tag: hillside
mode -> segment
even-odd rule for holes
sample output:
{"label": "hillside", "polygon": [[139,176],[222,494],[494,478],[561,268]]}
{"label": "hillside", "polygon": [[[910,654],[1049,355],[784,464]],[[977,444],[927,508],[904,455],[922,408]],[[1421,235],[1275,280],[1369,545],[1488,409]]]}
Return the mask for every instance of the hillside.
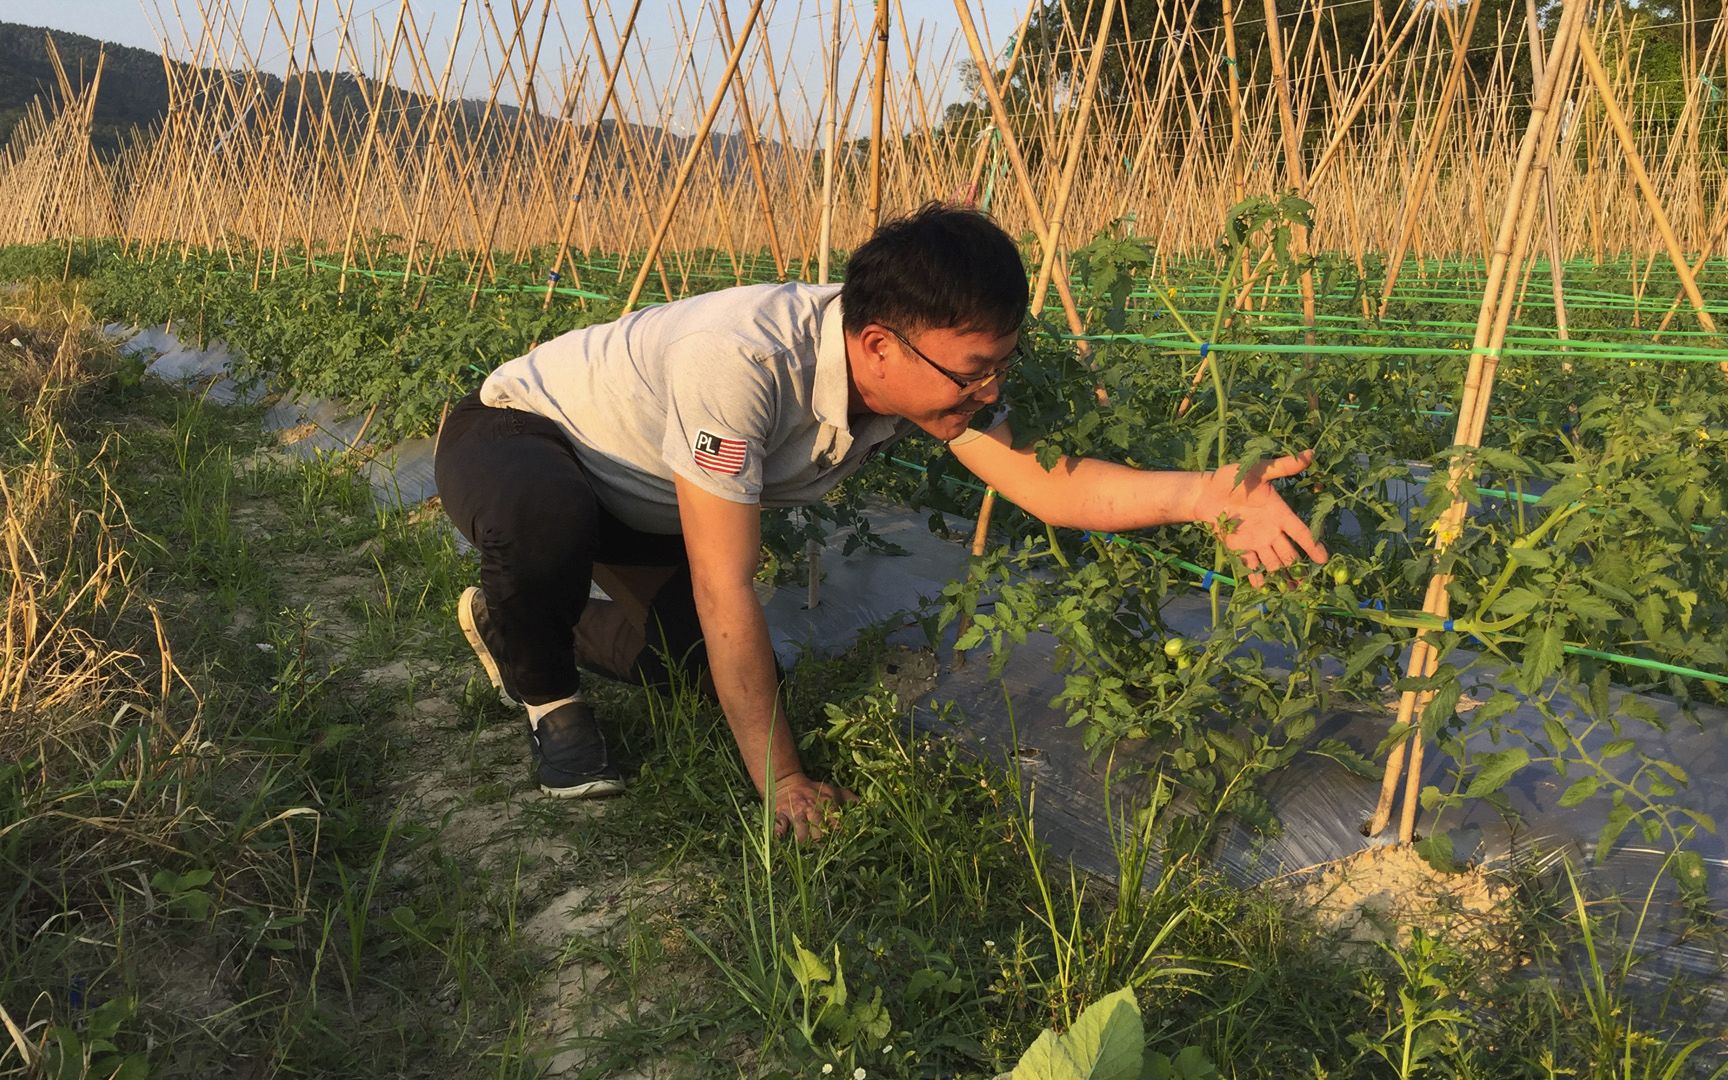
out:
{"label": "hillside", "polygon": [[[50,35],[75,91],[88,85],[96,71],[99,51],[107,51],[92,124],[92,144],[99,154],[117,151],[131,133],[161,122],[168,110],[168,80],[162,55],[146,49],[103,43],[88,36],[0,21],[0,146],[4,145],[32,100],[58,97],[57,81],[46,41]],[[381,83],[347,74],[279,77],[261,72],[257,77],[263,96],[254,114],[268,114],[282,98],[289,114],[303,101],[314,116],[327,95],[332,116],[348,118],[347,133],[362,131],[366,98],[386,88]],[[647,168],[672,168],[688,149],[689,137],[669,134],[654,126],[631,125],[637,147],[659,147],[659,153],[645,162]],[[726,176],[746,168],[745,140],[736,133],[712,133],[709,148]],[[475,132],[486,103],[466,98],[452,106],[462,113],[451,125],[457,132]],[[411,118],[431,104],[427,97],[395,89],[395,106]],[[494,134],[515,120],[517,107],[501,104],[495,107],[490,129]],[[614,141],[616,124],[609,120],[602,123],[602,147]],[[189,65],[171,60],[166,64],[182,76],[190,74]],[[766,143],[763,150],[772,159],[780,153],[779,143]],[[240,79],[242,74],[223,72],[215,77]],[[540,122],[550,127],[560,122],[547,117]]]}

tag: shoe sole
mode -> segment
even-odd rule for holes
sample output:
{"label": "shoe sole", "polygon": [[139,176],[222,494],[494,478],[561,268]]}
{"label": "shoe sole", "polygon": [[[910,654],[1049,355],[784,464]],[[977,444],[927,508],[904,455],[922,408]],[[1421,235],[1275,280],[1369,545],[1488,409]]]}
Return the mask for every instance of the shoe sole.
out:
{"label": "shoe sole", "polygon": [[539,785],[540,791],[549,796],[561,799],[593,799],[617,796],[626,793],[623,781],[610,779],[598,779],[579,784],[556,788],[543,784]]}
{"label": "shoe sole", "polygon": [[480,588],[471,586],[464,591],[458,603],[458,622],[468,642],[487,675],[501,702],[508,707],[520,707],[520,703],[505,691],[498,666],[484,642],[472,617],[472,600],[480,595]]}

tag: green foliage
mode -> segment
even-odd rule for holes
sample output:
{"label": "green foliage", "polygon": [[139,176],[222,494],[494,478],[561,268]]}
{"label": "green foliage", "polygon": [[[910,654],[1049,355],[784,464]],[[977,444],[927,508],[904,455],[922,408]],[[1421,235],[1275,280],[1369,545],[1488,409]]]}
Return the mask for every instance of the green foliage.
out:
{"label": "green foliage", "polygon": [[1439,1062],[1456,1057],[1464,1033],[1473,1025],[1469,1017],[1455,1006],[1459,995],[1446,966],[1456,963],[1456,958],[1444,943],[1418,927],[1413,929],[1411,943],[1407,951],[1389,950],[1403,979],[1396,989],[1396,1007],[1389,1010],[1386,1034],[1376,1039],[1364,1032],[1350,1036],[1353,1043],[1383,1061],[1400,1080],[1432,1073]]}
{"label": "green foliage", "polygon": [[1089,1005],[1069,1030],[1061,1034],[1046,1029],[1026,1052],[1012,1071],[1012,1080],[1138,1080],[1143,1075],[1144,1035],[1139,1009],[1132,991],[1124,988]]}
{"label": "green foliage", "polygon": [[[1247,198],[1226,214],[1214,260],[1160,273],[1151,247],[1119,222],[1073,254],[1077,297],[1095,334],[1086,353],[1052,325],[1029,327],[1026,363],[1011,386],[1015,438],[1050,468],[1062,454],[1097,456],[1139,467],[1209,469],[1315,448],[1316,464],[1283,495],[1335,555],[1330,568],[1252,589],[1210,529],[1165,530],[1143,541],[1051,530],[1010,516],[1010,539],[944,592],[944,619],[966,622],[959,648],[989,648],[997,670],[1035,627],[1056,636],[1067,682],[1056,700],[1099,756],[1124,739],[1149,741],[1147,766],[1206,811],[1182,828],[1202,842],[1224,811],[1271,828],[1257,781],[1306,751],[1350,761],[1349,748],[1314,741],[1320,711],[1353,703],[1375,711],[1388,688],[1429,694],[1419,725],[1457,763],[1451,781],[1426,793],[1425,806],[1440,810],[1468,799],[1499,800],[1521,770],[1548,767],[1570,776],[1563,804],[1610,800],[1604,852],[1631,826],[1678,843],[1689,829],[1714,827],[1671,807],[1686,782],[1677,764],[1631,753],[1637,732],[1653,723],[1632,698],[1607,692],[1608,665],[1577,650],[1591,648],[1728,673],[1728,643],[1703,628],[1728,623],[1728,530],[1722,525],[1728,392],[1713,365],[1508,357],[1499,362],[1495,416],[1479,449],[1450,446],[1451,408],[1467,364],[1466,341],[1452,336],[1457,355],[1428,359],[1327,354],[1323,341],[1297,358],[1259,348],[1288,344],[1291,315],[1263,295],[1291,295],[1301,274],[1314,273],[1321,319],[1361,323],[1361,308],[1378,294],[1376,265],[1298,256],[1291,239],[1315,207],[1287,194]],[[1199,580],[1210,582],[1211,631],[1171,651],[1167,604]],[[1466,691],[1514,688],[1549,721],[1538,745],[1505,745],[1512,694],[1466,700]],[[1693,700],[1723,701],[1723,685],[1612,667],[1619,684]],[[1444,660],[1433,679],[1405,679],[1399,661],[1418,629],[1440,646]],[[1458,496],[1474,506],[1462,530],[1434,557],[1437,523]],[[1450,622],[1422,616],[1424,586],[1435,573],[1448,577]],[[1398,333],[1415,334],[1416,319],[1450,313],[1399,311]],[[1449,483],[1452,467],[1471,479],[1456,496]],[[1574,326],[1607,317],[1586,307]]]}
{"label": "green foliage", "polygon": [[1065,1033],[1046,1029],[1020,1059],[1010,1075],[1010,1080],[1216,1080],[1220,1074],[1199,1047],[1186,1047],[1172,1057],[1159,1052],[1146,1052],[1144,1029],[1139,1004],[1132,990],[1124,988],[1101,998],[1089,1005]]}

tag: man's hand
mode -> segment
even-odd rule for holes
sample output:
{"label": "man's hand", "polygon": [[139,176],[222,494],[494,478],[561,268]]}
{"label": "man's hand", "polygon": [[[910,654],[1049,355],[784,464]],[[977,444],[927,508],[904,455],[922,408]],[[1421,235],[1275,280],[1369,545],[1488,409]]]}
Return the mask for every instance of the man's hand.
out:
{"label": "man's hand", "polygon": [[1215,526],[1222,516],[1232,526],[1219,534],[1227,548],[1241,557],[1249,570],[1249,583],[1258,588],[1263,582],[1265,572],[1283,570],[1298,560],[1297,546],[1316,564],[1327,562],[1328,554],[1323,544],[1316,540],[1306,525],[1293,513],[1273,487],[1270,481],[1297,475],[1314,459],[1312,448],[1300,454],[1258,463],[1237,481],[1239,466],[1229,465],[1204,475],[1195,500],[1194,521]]}
{"label": "man's hand", "polygon": [[790,828],[798,842],[820,839],[838,813],[838,804],[857,801],[857,796],[847,789],[826,783],[815,782],[799,771],[779,779],[774,783],[773,794],[776,836],[783,836]]}

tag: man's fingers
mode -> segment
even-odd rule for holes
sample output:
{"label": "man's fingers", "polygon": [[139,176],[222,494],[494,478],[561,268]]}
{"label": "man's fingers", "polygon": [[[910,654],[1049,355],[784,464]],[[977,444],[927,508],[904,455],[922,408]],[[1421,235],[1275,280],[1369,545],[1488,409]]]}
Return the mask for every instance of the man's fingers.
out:
{"label": "man's fingers", "polygon": [[1299,545],[1311,561],[1321,565],[1329,560],[1329,553],[1324,544],[1319,541],[1305,523],[1291,512],[1283,528],[1284,533]]}
{"label": "man's fingers", "polygon": [[1294,564],[1298,559],[1297,552],[1288,539],[1282,535],[1276,535],[1271,544],[1271,552],[1276,561],[1267,563],[1269,568],[1282,570]]}
{"label": "man's fingers", "polygon": [[1303,471],[1313,460],[1314,451],[1310,449],[1297,454],[1276,459],[1264,465],[1261,478],[1265,480],[1281,479],[1296,475]]}

